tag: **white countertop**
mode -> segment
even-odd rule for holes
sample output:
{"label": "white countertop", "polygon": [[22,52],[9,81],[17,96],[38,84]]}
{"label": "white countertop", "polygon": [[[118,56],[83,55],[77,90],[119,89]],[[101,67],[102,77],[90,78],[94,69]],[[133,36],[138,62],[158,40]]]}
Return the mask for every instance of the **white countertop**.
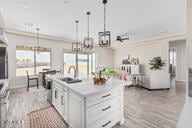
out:
{"label": "white countertop", "polygon": [[69,84],[58,79],[59,78],[64,77],[64,75],[47,75],[48,78],[61,84],[67,88],[75,92],[84,97],[86,97],[93,94],[108,90],[115,88],[121,87],[126,85],[126,81],[121,80],[117,79],[114,78],[114,79],[107,81],[105,85],[95,85],[93,82],[92,78],[88,79],[82,79],[81,78],[82,82],[75,83],[71,83]]}
{"label": "white countertop", "polygon": [[188,97],[190,98],[187,98],[187,99],[181,114],[180,117],[179,121],[177,125],[177,128],[192,128],[192,98]]}

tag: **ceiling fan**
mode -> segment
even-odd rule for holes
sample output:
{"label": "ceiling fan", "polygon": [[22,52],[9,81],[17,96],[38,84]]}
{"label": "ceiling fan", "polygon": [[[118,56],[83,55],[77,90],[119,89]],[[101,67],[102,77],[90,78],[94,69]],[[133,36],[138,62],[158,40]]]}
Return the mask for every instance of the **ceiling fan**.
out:
{"label": "ceiling fan", "polygon": [[125,40],[129,40],[131,38],[128,37],[124,38],[120,36],[119,37],[118,35],[116,40],[122,42]]}

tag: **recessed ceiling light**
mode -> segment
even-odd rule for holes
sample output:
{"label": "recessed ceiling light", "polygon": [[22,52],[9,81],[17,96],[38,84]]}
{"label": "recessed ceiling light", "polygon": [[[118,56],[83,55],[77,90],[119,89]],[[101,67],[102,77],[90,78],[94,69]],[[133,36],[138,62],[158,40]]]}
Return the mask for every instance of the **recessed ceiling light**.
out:
{"label": "recessed ceiling light", "polygon": [[128,32],[126,33],[125,33],[121,36],[129,36],[129,37],[137,35],[133,32]]}
{"label": "recessed ceiling light", "polygon": [[61,2],[65,4],[69,3],[70,0],[59,0],[57,1]]}
{"label": "recessed ceiling light", "polygon": [[24,3],[20,3],[19,6],[20,8],[27,9],[29,8],[28,4]]}
{"label": "recessed ceiling light", "polygon": [[33,27],[33,24],[31,23],[25,22],[24,25],[28,27]]}
{"label": "recessed ceiling light", "polygon": [[160,32],[160,34],[165,34],[169,32],[167,31],[164,31]]}

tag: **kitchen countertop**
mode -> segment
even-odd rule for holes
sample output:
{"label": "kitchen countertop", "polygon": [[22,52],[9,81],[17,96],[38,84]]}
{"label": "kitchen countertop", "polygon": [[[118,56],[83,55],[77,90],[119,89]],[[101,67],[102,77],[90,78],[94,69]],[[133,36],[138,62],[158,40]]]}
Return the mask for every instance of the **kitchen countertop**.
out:
{"label": "kitchen countertop", "polygon": [[95,85],[93,82],[92,78],[88,79],[84,79],[78,78],[82,80],[82,82],[74,83],[70,83],[70,84],[60,80],[57,78],[68,77],[68,75],[47,75],[47,79],[48,78],[59,83],[69,89],[75,92],[84,97],[86,97],[93,94],[108,90],[115,88],[122,87],[120,86],[124,86],[126,85],[126,81],[121,80],[117,79],[114,78],[108,81],[107,81],[105,85]]}
{"label": "kitchen countertop", "polygon": [[179,121],[177,125],[177,128],[192,128],[192,119],[191,121],[192,117],[192,98],[190,97],[186,99],[186,102],[183,109],[181,114],[180,117]]}

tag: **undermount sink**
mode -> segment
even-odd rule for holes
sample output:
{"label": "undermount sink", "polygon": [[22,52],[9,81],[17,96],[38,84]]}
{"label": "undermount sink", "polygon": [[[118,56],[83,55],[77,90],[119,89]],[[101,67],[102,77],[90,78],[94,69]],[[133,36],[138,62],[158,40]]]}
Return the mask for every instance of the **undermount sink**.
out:
{"label": "undermount sink", "polygon": [[68,83],[75,83],[83,81],[81,80],[68,77],[62,77],[64,78],[59,78],[60,80],[65,82]]}

